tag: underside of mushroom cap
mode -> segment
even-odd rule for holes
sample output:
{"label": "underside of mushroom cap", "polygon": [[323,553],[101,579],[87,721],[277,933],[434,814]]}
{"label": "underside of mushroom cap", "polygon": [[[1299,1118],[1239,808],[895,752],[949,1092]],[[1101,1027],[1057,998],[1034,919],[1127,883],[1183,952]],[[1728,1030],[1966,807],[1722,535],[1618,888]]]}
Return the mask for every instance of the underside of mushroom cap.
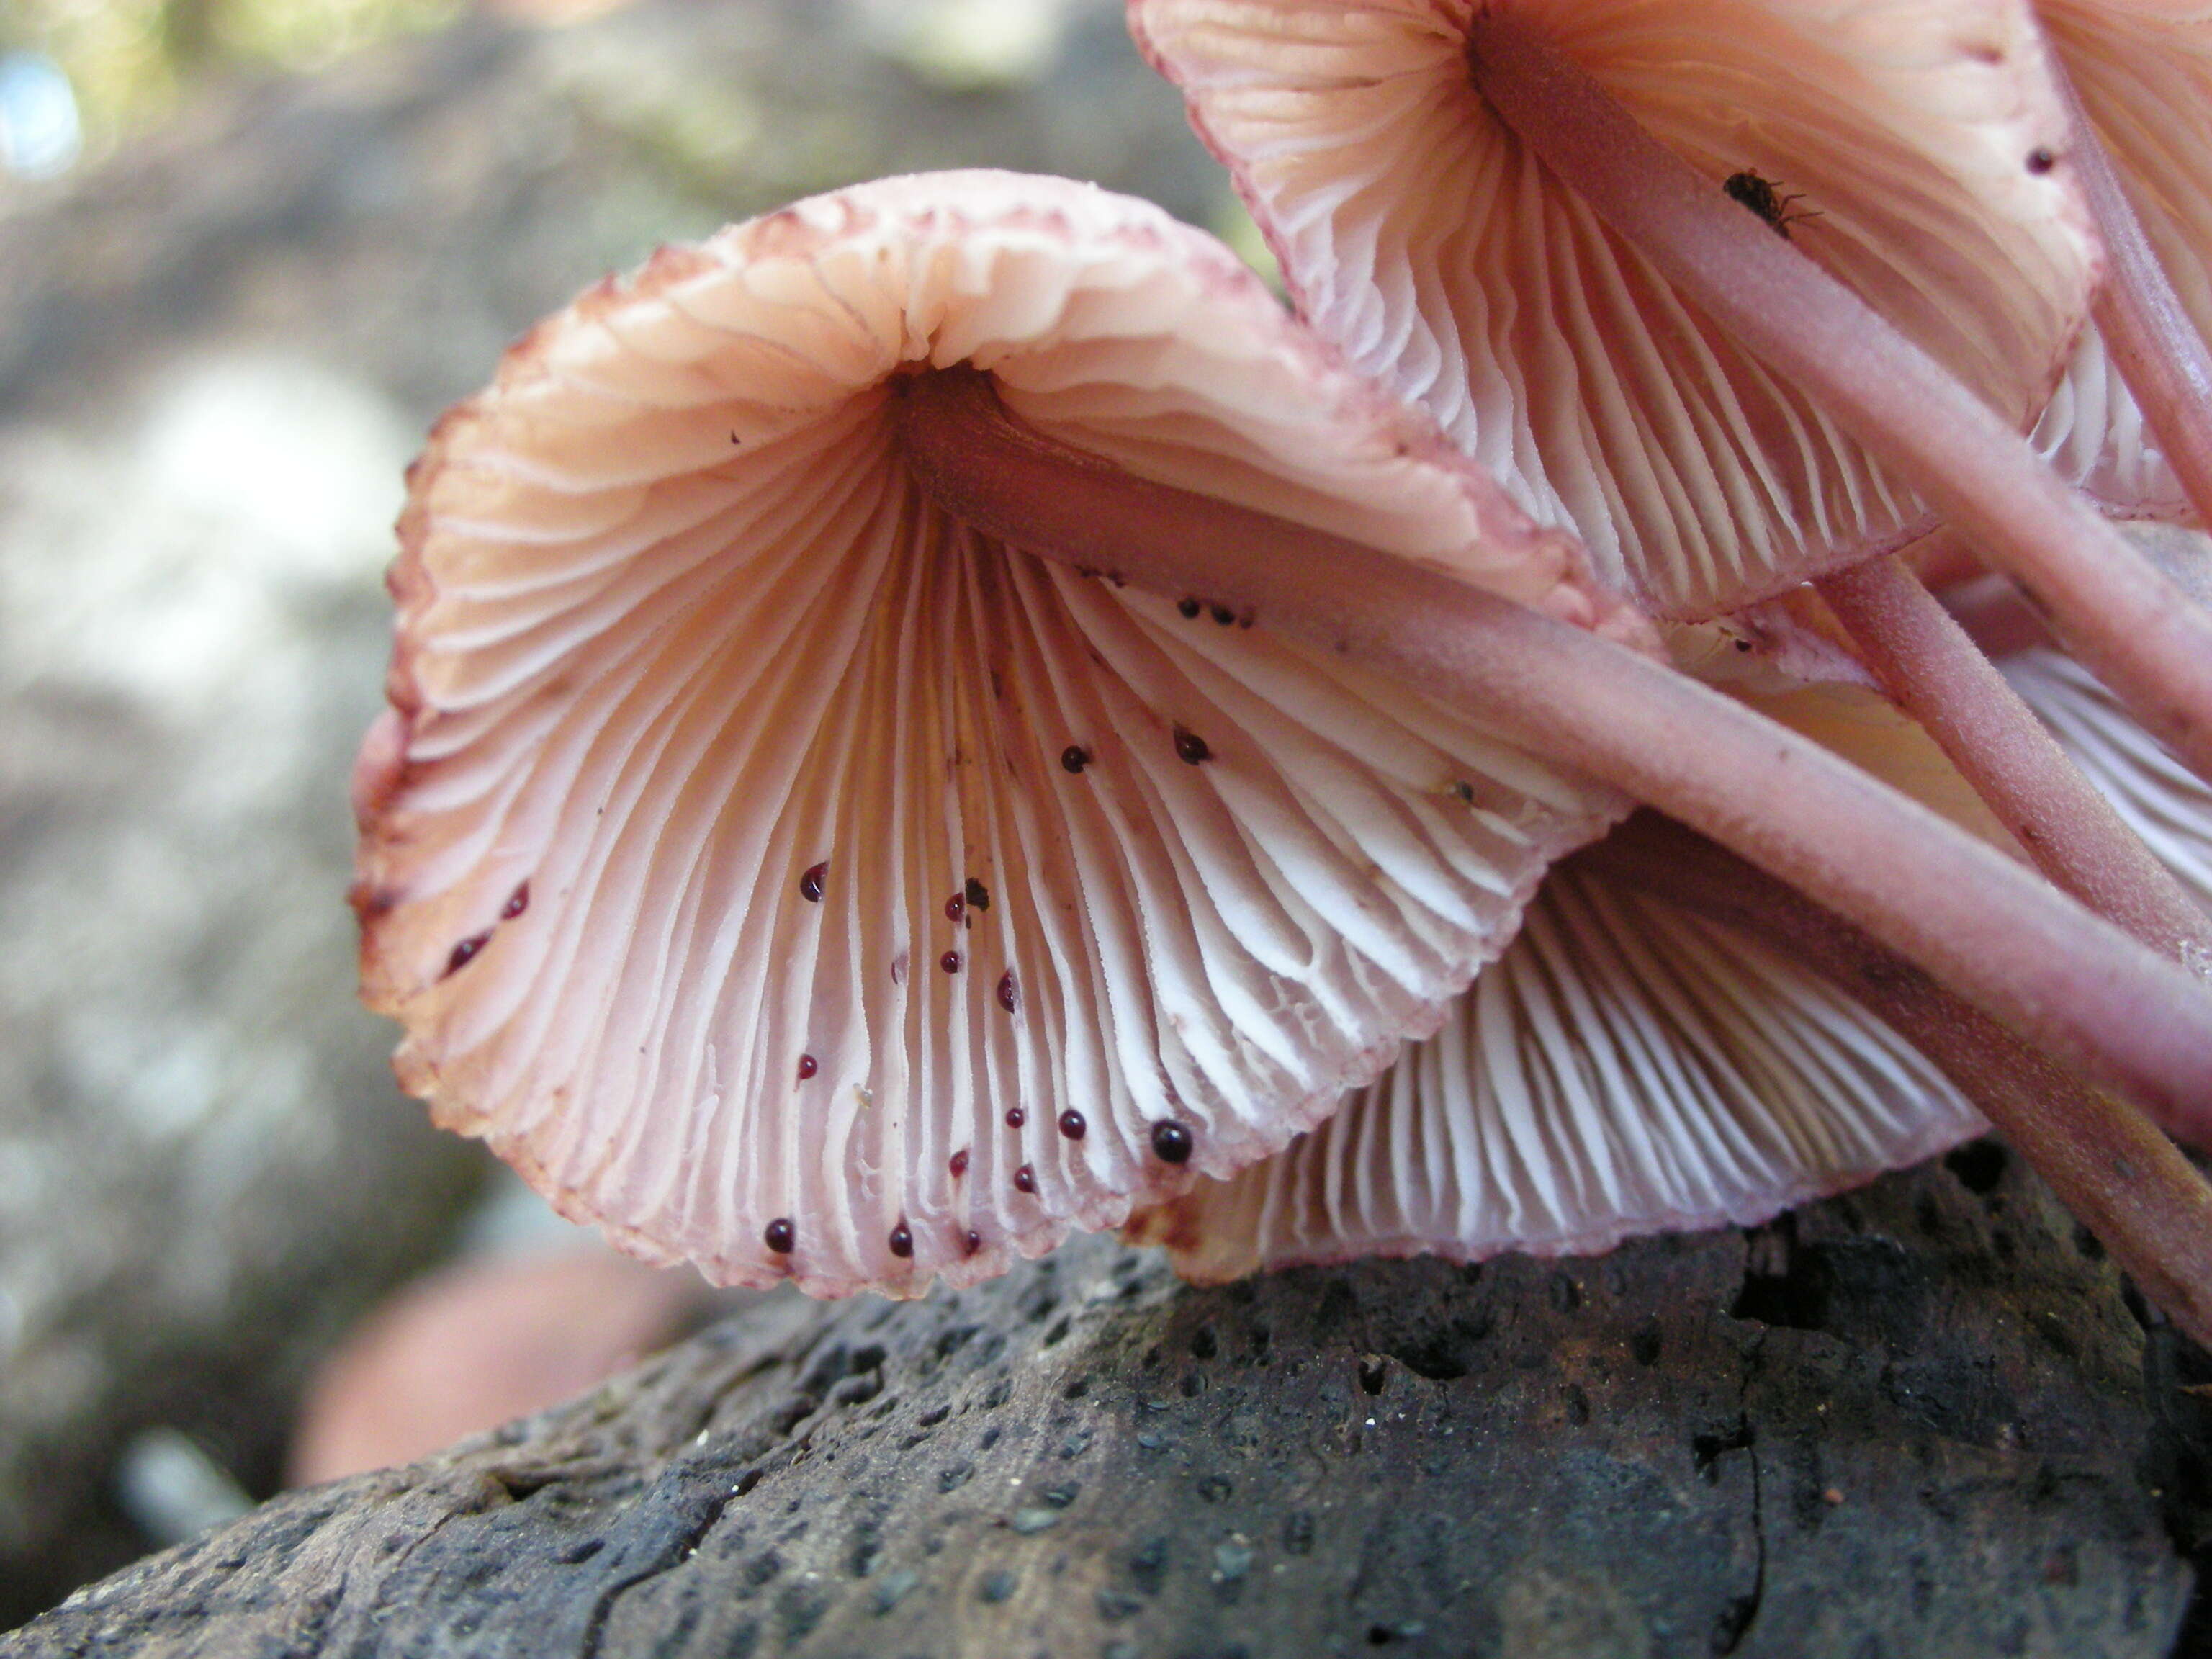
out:
{"label": "underside of mushroom cap", "polygon": [[1637,1234],[1752,1223],[1941,1152],[1986,1127],[1942,1074],[1887,1026],[1809,972],[1738,933],[1571,866],[1552,875],[1506,955],[1484,972],[1442,1029],[1283,1153],[1224,1181],[1207,1180],[1132,1220],[1129,1237],[1170,1248],[1179,1272],[1204,1281],[1371,1255],[1435,1254],[1465,1261],[1516,1249],[1539,1255],[1597,1254]]}
{"label": "underside of mushroom cap", "polygon": [[1478,14],[1509,9],[1595,77],[1656,137],[1714,184],[1754,173],[1786,202],[1795,242],[2012,422],[2032,422],[2063,366],[2100,269],[2097,247],[2063,158],[2067,123],[2029,8],[2020,0],[1817,4],[1814,0],[1498,0],[1493,9],[1470,0],[1129,0],[1139,47],[1186,94],[1194,125],[1227,165],[1277,255],[1299,311],[1361,368],[1425,406],[1538,518],[1580,532],[1609,578],[1660,613],[1692,618],[1728,610],[1901,540],[1923,509],[1801,392],[1778,380],[1684,301],[1496,120],[1470,79],[1467,40]]}
{"label": "underside of mushroom cap", "polygon": [[[2093,129],[2106,152],[2154,252],[2198,334],[2212,339],[2212,10],[2197,0],[2039,0],[2039,13]],[[2037,444],[2064,473],[2113,511],[2170,518],[2192,517],[2185,496],[2094,324],[2085,332],[2059,389],[2034,434]]]}
{"label": "underside of mushroom cap", "polygon": [[[2055,649],[2036,648],[2007,657],[1998,664],[2009,683],[2120,816],[2208,915],[2212,915],[2212,785],[2207,784],[2135,722],[2107,690],[2076,662]],[[2196,964],[2200,973],[2212,978],[2212,961]]]}
{"label": "underside of mushroom cap", "polygon": [[[1202,1281],[1379,1253],[1479,1260],[1511,1249],[1543,1255],[1595,1254],[1642,1233],[1750,1224],[1939,1152],[1986,1127],[1957,1088],[1887,1025],[1822,977],[1732,928],[1697,916],[1577,862],[1552,872],[1504,956],[1483,973],[1441,1030],[1280,1155],[1139,1212],[1127,1235],[1170,1248],[1181,1271]],[[2005,676],[2159,860],[2212,913],[2212,791],[2145,732],[2088,672],[2058,651],[2037,647],[2003,659]],[[2005,835],[1919,728],[1869,693],[1828,684],[1755,698],[1760,707],[1994,842]]]}
{"label": "underside of mushroom cap", "polygon": [[1335,367],[1222,247],[1145,205],[1062,181],[964,173],[882,182],[798,204],[601,287],[525,337],[485,392],[440,422],[403,516],[392,702],[356,769],[365,996],[405,1025],[398,1072],[446,1124],[484,1137],[560,1206],[652,1258],[688,1257],[718,1280],[902,1292],[979,1277],[1186,1183],[1273,1152],[1388,1060],[1506,942],[1547,864],[1618,817],[1617,796],[1514,750],[1470,719],[1193,600],[1158,599],[1012,550],[945,517],[906,471],[890,410],[900,375],[963,363],[989,372],[1012,410],[1045,433],[1132,469],[1420,559],[1585,625],[1608,614],[1565,538],[1534,528],[1419,417]]}
{"label": "underside of mushroom cap", "polygon": [[[1129,1237],[1171,1249],[1179,1270],[1202,1281],[1381,1253],[1479,1260],[1510,1249],[1540,1255],[1592,1255],[1640,1234],[1753,1223],[1934,1155],[1987,1127],[1942,1073],[1881,1019],[1805,966],[1735,930],[1577,862],[1551,872],[1506,954],[1484,971],[1439,1030],[1282,1153],[1223,1180],[1209,1180],[1132,1218]],[[1749,674],[1711,675],[1766,714],[1997,847],[2019,849],[1923,729],[1877,692],[1847,682],[1807,683],[1755,665]],[[1729,650],[1716,665],[1758,662]]]}
{"label": "underside of mushroom cap", "polygon": [[2038,453],[2106,511],[2118,516],[2183,520],[2194,517],[2183,490],[2094,322],[2087,326],[2030,438]]}

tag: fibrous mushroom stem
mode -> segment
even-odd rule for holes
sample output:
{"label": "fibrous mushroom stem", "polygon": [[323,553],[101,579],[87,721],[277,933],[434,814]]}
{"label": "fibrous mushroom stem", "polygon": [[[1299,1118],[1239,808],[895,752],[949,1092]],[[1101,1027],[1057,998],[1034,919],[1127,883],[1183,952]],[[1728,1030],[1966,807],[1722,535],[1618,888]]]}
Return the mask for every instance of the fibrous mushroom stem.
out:
{"label": "fibrous mushroom stem", "polygon": [[1924,726],[2041,871],[2060,886],[2160,953],[2185,963],[2212,959],[2212,922],[2084,775],[1960,625],[1899,559],[1885,556],[1820,580],[1815,586],[1887,692]]}
{"label": "fibrous mushroom stem", "polygon": [[1170,599],[1194,593],[1480,714],[1514,740],[1685,820],[1858,924],[2046,1053],[2137,1101],[2176,1132],[2212,1142],[2212,992],[1997,852],[1793,732],[1645,656],[1403,558],[1235,505],[1147,481],[1041,434],[1006,411],[988,376],[962,368],[905,378],[894,389],[905,453],[920,486],[943,510],[1014,547],[1127,580]]}
{"label": "fibrous mushroom stem", "polygon": [[1517,136],[1683,295],[1777,372],[1808,390],[1846,431],[1919,490],[1935,509],[2029,590],[2075,651],[2188,765],[2212,779],[2212,613],[2191,604],[1983,403],[1856,296],[1645,131],[1596,82],[1505,9],[1488,9],[1472,24],[1468,56],[1475,86]]}
{"label": "fibrous mushroom stem", "polygon": [[2074,118],[2073,162],[2106,245],[2109,269],[2094,301],[2093,314],[2107,347],[2201,522],[2212,525],[2212,350],[2197,329],[2145,234],[2113,167],[2069,83],[2065,88]]}
{"label": "fibrous mushroom stem", "polygon": [[2200,1344],[2212,1333],[2212,1186],[2142,1114],[2082,1085],[1857,929],[1678,823],[1644,811],[1578,859],[1689,910],[1742,930],[1826,977],[1921,1050],[2030,1163],[2152,1299]]}

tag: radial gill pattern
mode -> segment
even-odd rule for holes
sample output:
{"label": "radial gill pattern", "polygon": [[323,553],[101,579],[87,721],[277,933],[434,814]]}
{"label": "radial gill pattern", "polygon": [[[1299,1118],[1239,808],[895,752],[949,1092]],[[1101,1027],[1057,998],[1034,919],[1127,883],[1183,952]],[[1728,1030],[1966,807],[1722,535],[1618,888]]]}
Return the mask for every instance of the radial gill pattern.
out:
{"label": "radial gill pattern", "polygon": [[1264,1268],[1381,1254],[1434,1253],[1469,1261],[1513,1249],[1543,1254],[1589,1254],[1643,1232],[1749,1223],[1929,1156],[1981,1130],[1981,1121],[1936,1069],[1886,1026],[1821,981],[1742,935],[1571,867],[1548,880],[1512,946],[1479,978],[1442,1029],[1286,1151],[1225,1181],[1209,1180],[1135,1218],[1133,1236],[1169,1246],[1187,1275],[1217,1280]]}
{"label": "radial gill pattern", "polygon": [[521,343],[488,392],[447,416],[416,472],[404,528],[392,711],[369,737],[357,773],[366,994],[405,1024],[400,1073],[448,1125],[485,1138],[562,1206],[648,1256],[691,1258],[717,1279],[899,1292],[979,1276],[1186,1182],[1273,1152],[1376,1070],[1503,945],[1547,863],[1617,816],[1617,798],[1514,750],[1467,719],[1289,644],[1195,596],[1154,599],[982,538],[927,504],[904,468],[888,409],[898,375],[963,362],[988,370],[1024,420],[1152,477],[1212,490],[1457,570],[1570,618],[1591,615],[1590,592],[1558,537],[1533,532],[1434,434],[1334,368],[1220,247],[1145,206],[1058,181],[963,173],[867,185],[738,228],[590,295]]}
{"label": "radial gill pattern", "polygon": [[[2192,0],[2041,0],[2038,9],[2057,53],[2162,267],[2198,333],[2212,338],[2212,9]],[[2066,473],[2105,503],[2120,511],[2175,516],[2186,511],[2181,489],[2092,324],[2036,434],[2037,442]]]}
{"label": "radial gill pattern", "polygon": [[[2072,659],[2054,650],[2038,648],[2006,658],[1998,665],[2009,682],[2129,825],[2207,912],[2212,915],[2212,788],[2138,726],[2095,678]],[[2212,977],[2212,963],[2203,963],[2198,969]]]}
{"label": "radial gill pattern", "polygon": [[2081,201],[2059,164],[2068,125],[2029,7],[2019,0],[1644,0],[1605,4],[1569,0],[1130,0],[1131,24],[1150,59],[1185,92],[1196,127],[1229,167],[1276,252],[1300,312],[1361,368],[1423,404],[1540,520],[1579,531],[1610,579],[1668,616],[1701,617],[1763,597],[1894,538],[1922,510],[1814,404],[1717,332],[1498,124],[1473,85],[1467,53],[1471,17],[1510,9],[1592,75],[1723,195],[1757,203],[1799,246],[2023,428],[2045,404],[2085,312],[2098,261]]}

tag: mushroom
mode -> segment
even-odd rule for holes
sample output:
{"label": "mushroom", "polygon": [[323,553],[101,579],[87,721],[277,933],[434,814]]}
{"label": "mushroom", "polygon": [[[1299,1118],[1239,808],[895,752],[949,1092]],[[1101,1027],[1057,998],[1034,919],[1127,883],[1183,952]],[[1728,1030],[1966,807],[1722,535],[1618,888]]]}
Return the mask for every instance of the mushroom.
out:
{"label": "mushroom", "polygon": [[[1392,1067],[1280,1153],[1225,1180],[1212,1176],[1132,1218],[1126,1236],[1169,1249],[1181,1273],[1205,1282],[1381,1253],[1479,1261],[1510,1250],[1560,1256],[1597,1254],[1643,1233],[1750,1224],[1946,1151],[1988,1127],[1935,1061],[1804,957],[1688,907],[1679,883],[1630,878],[1617,849],[1602,847],[1554,866],[1505,954],[1485,969],[1432,1037],[1412,1043]],[[1777,671],[1765,647],[1741,654],[1699,629],[1675,633],[1676,659],[1998,846],[2006,834],[1920,729],[1875,691],[1794,643],[1796,674]]]}
{"label": "mushroom", "polygon": [[[1486,970],[1441,1030],[1281,1154],[1225,1181],[1212,1179],[1133,1218],[1128,1237],[1168,1246],[1183,1273],[1205,1280],[1381,1252],[1476,1260],[1508,1249],[1579,1255],[1642,1232],[1756,1223],[1808,1198],[1846,1188],[1980,1132],[1980,1106],[2041,1169],[2153,1295],[2199,1338],[2212,1328],[2212,1200],[2156,1138],[2133,1135],[2112,1156],[2082,1156],[2081,1125],[2108,1121],[2102,1105],[1850,931],[1815,920],[1690,837],[1643,823],[1554,870],[1508,953]],[[2197,902],[2212,907],[2212,791],[2137,726],[2086,670],[2004,618],[2001,670]],[[1724,648],[1698,671],[1725,669],[1741,691],[1990,839],[2003,835],[1917,728],[1850,682],[1808,686]],[[2130,531],[2191,588],[2212,566],[2212,538],[2146,525]],[[1792,666],[1837,668],[1797,641]]]}
{"label": "mushroom", "polygon": [[1131,1237],[1169,1247],[1184,1274],[1212,1282],[1260,1270],[1385,1255],[1434,1254],[1469,1261],[1514,1249],[1538,1255],[1595,1255],[1641,1233],[1747,1224],[1942,1152],[1984,1129],[1978,1115],[1918,1050],[1791,957],[1598,871],[1570,864],[1549,878],[1514,943],[1455,1005],[1445,1025],[1283,1152],[1225,1181],[1211,1178],[1132,1220]]}
{"label": "mushroom", "polygon": [[596,1246],[450,1266],[407,1285],[372,1311],[319,1367],[301,1402],[287,1459],[286,1484],[300,1487],[426,1458],[454,1443],[581,1395],[728,1309],[691,1275],[646,1267]]}
{"label": "mushroom", "polygon": [[2112,254],[2112,271],[2061,388],[2034,435],[2065,471],[2112,509],[2140,514],[2212,516],[2212,276],[2206,268],[2212,234],[2212,21],[2198,8],[2147,0],[2039,0],[2039,10],[2076,102],[2076,153],[2087,195]]}
{"label": "mushroom", "polygon": [[2012,422],[2027,424],[2046,400],[2088,304],[2099,264],[2082,206],[2062,170],[2027,173],[2021,158],[2059,143],[2066,125],[2028,7],[2014,0],[1841,6],[1767,0],[1632,6],[1582,0],[1132,0],[1128,18],[1140,52],[1185,94],[1194,126],[1224,163],[1275,252],[1297,311],[1361,368],[1425,407],[1540,520],[1573,527],[1607,580],[1659,615],[1694,617],[1734,610],[1910,538],[1927,508],[1803,389],[1713,323],[1545,161],[1478,90],[1468,64],[1477,27],[1519,24],[1584,69],[1709,186],[1714,206],[1780,247],[1724,191],[1745,171],[1803,198],[1820,213],[1787,246],[1835,274]]}
{"label": "mushroom", "polygon": [[[1886,875],[1885,893],[1870,896],[1816,857],[1781,823],[1801,807],[1836,836],[1885,806],[1882,795],[1855,794],[1849,805],[1830,789],[1863,777],[1819,750],[1781,744],[1788,766],[1764,799],[1747,799],[1744,772],[1758,769],[1751,749],[1737,748],[1734,705],[1633,659],[1609,661],[1602,647],[1567,632],[1519,622],[1473,595],[1443,591],[1352,545],[1328,544],[1115,473],[1064,450],[995,407],[988,390],[959,380],[919,382],[909,392],[908,448],[927,488],[960,517],[1053,549],[1060,558],[1109,548],[1140,581],[1183,575],[1251,605],[1271,624],[1357,654],[1518,721],[1553,751],[1664,807],[1678,805],[1806,890],[1796,894],[1692,836],[1692,856],[1648,860],[1638,874],[1669,892],[1669,868],[1697,884],[1700,863],[1721,860],[1726,870],[1705,884],[1726,911],[1778,912],[1784,948],[1811,951],[1816,963],[1847,984],[1870,988],[1884,1013],[2014,1134],[2016,1142],[2145,1284],[2157,1286],[2191,1329],[2212,1334],[2212,1307],[2198,1304],[2197,1288],[2212,1282],[2212,1188],[2140,1115],[2100,1097],[2019,1042],[2014,1030],[2063,1054],[2036,1013],[1985,981],[1977,990],[2014,1031],[1958,1001],[1875,939],[1808,901],[1857,905],[1875,932],[1911,941],[1923,963],[1939,961],[1951,932],[1913,938],[1912,917],[1900,915],[1886,901],[1911,887],[1906,905],[1921,921],[1958,895],[1953,879],[1990,899],[2009,886],[2002,860],[1953,865],[1956,876],[1923,884],[1937,864],[1948,865],[1955,843],[1926,822],[1910,842],[1860,848]],[[2160,1022],[2177,1021],[2199,1067],[2212,1052],[2197,1047],[2212,1002],[2195,983],[2152,975],[2142,983],[2172,984]],[[2008,974],[2051,965],[2014,943],[1990,943]],[[1246,566],[1206,550],[1251,546],[1268,554],[1265,566]],[[2094,925],[2048,947],[2066,957],[2104,936]],[[2177,1132],[2204,1139],[2207,1121],[2191,1111],[2166,1115]],[[1972,984],[1974,963],[1954,955],[1939,970]],[[1739,735],[1750,744],[1778,744],[1771,726],[1756,726]],[[2067,999],[2094,994],[2094,978],[2058,994]],[[1748,885],[1764,896],[1747,906],[1735,890]],[[2130,1017],[2110,1004],[2097,1024]],[[2020,893],[2052,896],[2033,881]]]}
{"label": "mushroom", "polygon": [[838,1291],[973,1277],[1181,1184],[1272,1152],[1422,1030],[1509,935],[1545,866],[1620,814],[1622,788],[1718,835],[1948,979],[2053,1054],[2191,1127],[2212,1121],[2212,1006],[2191,982],[1993,854],[1808,744],[1652,661],[1642,622],[1592,586],[1571,541],[1531,525],[1419,417],[1343,374],[1218,246],[1149,210],[1061,183],[962,173],[865,185],[751,223],[598,291],[524,340],[491,389],[441,422],[404,516],[392,712],[368,737],[356,775],[367,994],[406,1024],[400,1073],[447,1123],[484,1136],[560,1203],[645,1255],[690,1256],[717,1278]]}
{"label": "mushroom", "polygon": [[[2154,1129],[2098,1112],[2084,1090],[1872,944],[1697,836],[1641,814],[1606,842],[1554,872],[1512,948],[1480,978],[1443,1030],[1284,1152],[1225,1182],[1210,1179],[1133,1219],[1128,1237],[1167,1246],[1187,1276],[1213,1281],[1267,1268],[1386,1253],[1479,1260],[1512,1248],[1544,1255],[1592,1254],[1639,1232],[1748,1224],[1942,1150],[1981,1131],[1980,1107],[2040,1169],[2143,1288],[2199,1341],[2212,1333],[2212,1192]],[[2116,1130],[2084,1157],[2077,1137],[2085,1115]]]}
{"label": "mushroom", "polygon": [[2075,662],[2047,645],[2038,645],[2007,657],[1999,665],[2006,678],[2135,831],[2172,872],[2198,904],[2212,913],[2212,788],[2136,726],[2105,687]]}
{"label": "mushroom", "polygon": [[2212,1000],[2181,966],[2144,953],[2075,904],[1850,766],[1705,687],[1598,638],[1360,545],[1174,487],[1152,483],[1036,431],[1010,413],[981,376],[948,374],[915,379],[905,391],[903,442],[923,489],[961,520],[1073,563],[1106,559],[1141,584],[1199,588],[1288,634],[1376,666],[1456,705],[1480,708],[1531,745],[1601,778],[1716,838],[1946,982],[2052,1056],[2138,1101],[2184,1135],[2211,1138]]}
{"label": "mushroom", "polygon": [[521,340],[489,388],[438,423],[403,516],[391,709],[367,738],[356,774],[365,996],[406,1028],[397,1069],[444,1124],[484,1138],[557,1205],[649,1259],[690,1258],[716,1280],[902,1292],[977,1278],[1189,1179],[1272,1152],[1420,1032],[1508,939],[1545,867],[1619,817],[1621,797],[1500,738],[1491,721],[1260,628],[1210,593],[1157,596],[1030,555],[934,505],[900,450],[904,388],[917,374],[973,365],[1036,428],[1130,471],[1366,541],[1563,620],[1642,637],[1638,620],[1595,591],[1567,539],[1528,526],[1425,422],[1338,369],[1224,248],[1147,206],[1061,181],[971,172],[883,182],[801,203],[603,285]]}
{"label": "mushroom", "polygon": [[[1325,8],[1298,0],[1131,0],[1139,43],[1189,99],[1194,121],[1229,166],[1274,247],[1301,310],[1360,365],[1423,402],[1540,514],[1589,537],[1609,576],[1666,614],[1705,616],[1852,567],[1908,540],[1923,510],[1902,478],[2033,583],[2097,667],[2195,764],[2212,767],[2212,628],[2011,434],[2040,409],[2086,307],[2099,261],[2068,160],[2069,115],[2027,5],[1819,7],[1778,0],[1663,7],[1386,0]],[[1924,650],[1950,649],[1923,595],[1907,617],[1891,568],[1838,601],[1900,672],[1928,684],[1912,698],[1982,784],[2059,881],[2172,955],[2204,944],[2206,923],[2062,766],[1990,673]],[[1780,238],[1740,204],[1772,197],[1771,174],[1818,204],[1819,224]]]}

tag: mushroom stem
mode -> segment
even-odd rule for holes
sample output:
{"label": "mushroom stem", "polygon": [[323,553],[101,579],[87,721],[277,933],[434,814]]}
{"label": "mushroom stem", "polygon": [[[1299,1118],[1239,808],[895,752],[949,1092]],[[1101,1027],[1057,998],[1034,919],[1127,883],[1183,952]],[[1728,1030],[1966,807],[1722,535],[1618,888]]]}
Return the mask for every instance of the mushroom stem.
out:
{"label": "mushroom stem", "polygon": [[1850,292],[1654,138],[1592,78],[1503,8],[1491,8],[1473,21],[1468,54],[1474,85],[1520,138],[1683,294],[1779,374],[1817,392],[1826,410],[1867,449],[1912,483],[1940,514],[2029,590],[2083,660],[2200,775],[2212,779],[2212,613],[2191,604],[1990,409]]}
{"label": "mushroom stem", "polygon": [[1646,811],[1577,857],[1618,878],[1750,934],[1828,978],[1921,1050],[2006,1137],[2153,1300],[2201,1344],[2212,1335],[2212,1186],[2142,1114],[2081,1084],[1857,929],[1680,823]]}
{"label": "mushroom stem", "polygon": [[1884,687],[1930,734],[2046,877],[2161,954],[2182,962],[2212,961],[2212,921],[2092,785],[1960,625],[1900,560],[1885,556],[1821,579],[1815,585]]}
{"label": "mushroom stem", "polygon": [[2212,524],[2212,356],[2162,266],[2070,82],[2063,82],[2074,120],[2073,161],[2107,251],[2107,277],[2095,298],[2093,315],[2111,354],[2202,523]]}
{"label": "mushroom stem", "polygon": [[2055,1058],[2136,1100],[2177,1133],[2212,1141],[2212,993],[1986,845],[1755,712],[1636,653],[1406,559],[1266,514],[1143,479],[1036,432],[1006,410],[987,375],[948,368],[895,383],[902,446],[921,490],[953,516],[1026,551],[1118,575],[1167,597],[1201,596],[1458,705],[1479,710],[1515,741],[1682,818],[1861,926]]}

